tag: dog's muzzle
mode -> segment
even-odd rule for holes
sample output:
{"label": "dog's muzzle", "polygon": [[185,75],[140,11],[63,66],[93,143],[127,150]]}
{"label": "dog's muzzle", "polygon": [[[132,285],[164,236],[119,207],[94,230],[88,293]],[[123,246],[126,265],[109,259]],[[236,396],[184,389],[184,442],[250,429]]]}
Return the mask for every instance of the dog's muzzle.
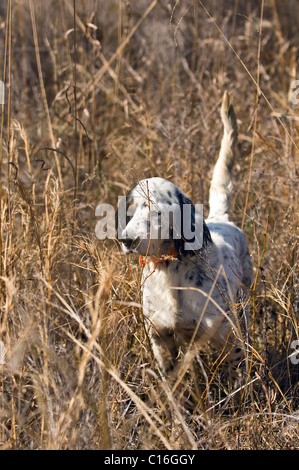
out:
{"label": "dog's muzzle", "polygon": [[134,251],[134,247],[135,249],[138,243],[138,240],[129,238],[123,238],[125,239],[121,239],[121,241],[124,247],[124,251],[127,252]]}

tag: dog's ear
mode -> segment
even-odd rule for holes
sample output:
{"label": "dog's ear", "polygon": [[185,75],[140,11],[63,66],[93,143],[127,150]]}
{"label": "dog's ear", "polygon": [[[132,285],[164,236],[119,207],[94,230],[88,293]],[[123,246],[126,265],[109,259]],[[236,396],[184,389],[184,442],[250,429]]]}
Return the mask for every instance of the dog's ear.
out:
{"label": "dog's ear", "polygon": [[204,220],[203,221],[203,247],[205,247],[213,242],[212,241],[212,240],[210,231]]}
{"label": "dog's ear", "polygon": [[[195,242],[195,207],[190,199],[179,190],[178,189],[176,195],[179,206],[181,226],[180,227],[180,237],[178,238],[173,237],[174,244],[176,252],[179,258],[195,251],[200,251],[196,249],[192,250],[192,245],[196,245]],[[210,232],[204,220],[203,221],[202,247],[200,249],[205,247],[212,242]],[[184,206],[189,205],[191,209],[191,217],[184,217]],[[183,222],[185,224],[187,219],[190,226],[184,230]],[[190,237],[186,237],[185,233],[189,233],[192,235]],[[191,247],[188,249],[188,245]]]}

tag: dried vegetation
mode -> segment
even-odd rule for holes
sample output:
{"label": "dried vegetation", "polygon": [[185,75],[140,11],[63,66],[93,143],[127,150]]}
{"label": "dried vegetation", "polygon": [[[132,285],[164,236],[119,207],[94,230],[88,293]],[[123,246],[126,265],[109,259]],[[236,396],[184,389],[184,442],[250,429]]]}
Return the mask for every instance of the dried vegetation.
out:
{"label": "dried vegetation", "polygon": [[[291,101],[291,84],[297,75],[299,13],[296,0],[226,1],[77,0],[7,1],[0,4],[0,68],[5,86],[5,105],[1,107],[1,126],[0,335],[5,354],[0,367],[0,443],[2,449],[291,449],[298,447],[298,364],[291,360],[292,342],[298,338],[298,177],[299,107]],[[181,400],[160,377],[150,353],[140,311],[140,271],[136,258],[123,256],[116,241],[99,241],[95,235],[95,207],[102,202],[114,204],[134,181],[144,176],[162,176],[170,179],[206,209],[210,175],[221,142],[220,102],[225,89],[229,90],[237,112],[240,132],[231,211],[233,220],[244,228],[249,240],[254,267],[254,280],[250,302],[249,338],[251,347],[247,383],[237,401],[222,379],[222,367],[212,351],[206,350],[193,360],[183,380],[184,394],[194,406],[181,409]]]}

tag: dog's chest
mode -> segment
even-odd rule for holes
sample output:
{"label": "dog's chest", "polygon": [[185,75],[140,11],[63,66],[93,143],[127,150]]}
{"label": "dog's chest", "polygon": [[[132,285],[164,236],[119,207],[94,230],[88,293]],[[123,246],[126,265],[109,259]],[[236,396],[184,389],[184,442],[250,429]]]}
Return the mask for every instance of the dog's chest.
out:
{"label": "dog's chest", "polygon": [[175,328],[177,315],[179,310],[179,299],[177,290],[174,288],[178,285],[179,279],[179,275],[176,269],[167,269],[161,265],[157,266],[150,262],[144,269],[143,274],[143,311],[145,316],[159,329],[168,329]]}
{"label": "dog's chest", "polygon": [[208,290],[208,281],[199,270],[191,267],[187,268],[180,266],[179,263],[172,263],[171,266],[155,265],[151,263],[145,267],[143,274],[143,310],[144,314],[157,329],[166,329],[189,328],[193,329],[202,310],[207,300],[200,290]]}

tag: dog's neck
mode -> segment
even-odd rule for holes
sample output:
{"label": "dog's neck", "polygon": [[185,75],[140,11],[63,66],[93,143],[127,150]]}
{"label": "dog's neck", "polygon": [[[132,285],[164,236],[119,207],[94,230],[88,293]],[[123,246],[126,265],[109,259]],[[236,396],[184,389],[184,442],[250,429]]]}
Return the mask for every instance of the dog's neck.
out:
{"label": "dog's neck", "polygon": [[173,247],[168,254],[160,256],[144,256],[140,255],[139,260],[139,264],[143,267],[148,263],[150,262],[154,264],[156,264],[163,263],[167,261],[178,260],[178,255],[174,249]]}

